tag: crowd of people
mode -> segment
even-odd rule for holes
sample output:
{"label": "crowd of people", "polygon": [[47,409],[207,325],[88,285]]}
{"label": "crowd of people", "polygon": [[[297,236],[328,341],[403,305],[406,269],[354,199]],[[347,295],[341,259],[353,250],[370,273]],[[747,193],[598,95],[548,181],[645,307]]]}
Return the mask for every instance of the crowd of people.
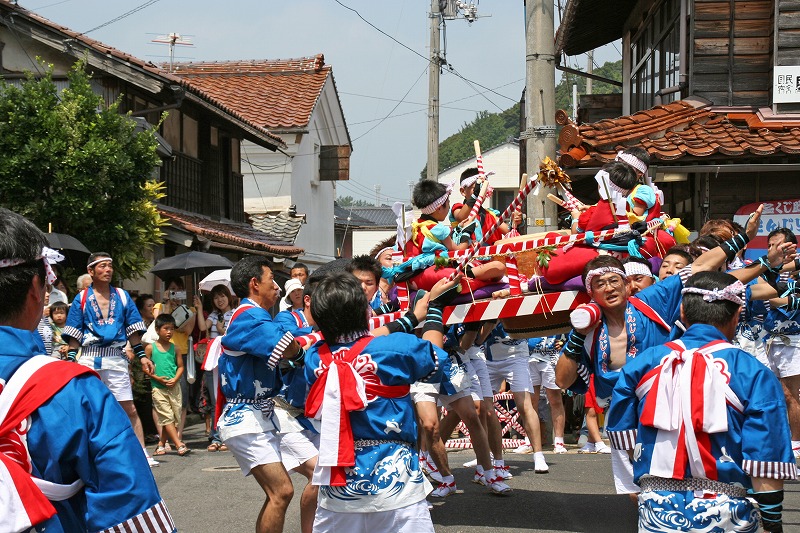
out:
{"label": "crowd of people", "polygon": [[[421,215],[406,236],[376,244],[370,254],[353,258],[343,270],[312,272],[297,263],[281,292],[272,263],[263,257],[245,256],[232,268],[229,282],[189,301],[182,278],[167,279],[162,303],[147,293],[136,298],[112,284],[114,259],[106,252],[92,253],[74,298],[50,266],[59,259],[30,221],[0,209],[0,315],[2,403],[11,405],[0,426],[0,470],[2,501],[12,501],[11,512],[0,518],[0,530],[22,531],[37,523],[55,531],[99,530],[172,531],[176,528],[149,472],[171,448],[181,457],[192,451],[182,438],[188,408],[204,414],[209,452],[231,452],[244,476],[252,477],[266,495],[255,526],[258,532],[281,531],[293,495],[292,472],[308,479],[299,501],[302,531],[433,531],[429,500],[456,495],[457,487],[444,445],[462,422],[475,453],[473,481],[489,494],[513,496],[494,397],[503,390],[511,395],[527,440],[516,452],[531,453],[535,474],[548,474],[539,404],[549,405],[553,453],[566,454],[564,393],[585,396],[586,443],[578,453],[610,453],[615,489],[638,501],[640,531],[705,531],[711,522],[721,531],[782,531],[783,481],[795,478],[800,446],[800,310],[794,277],[800,268],[794,234],[784,227],[769,234],[766,255],[746,262],[742,254],[759,229],[760,207],[743,228],[723,219],[707,223],[690,244],[680,222],[663,214],[664,197],[649,177],[646,151],[630,148],[597,174],[599,202],[589,207],[564,191],[573,233],[619,230],[613,241],[560,248],[526,285],[559,290],[574,279],[592,299],[567,335],[520,339],[495,320],[445,326],[444,308],[470,293],[505,297],[506,264],[490,257],[459,265],[448,254],[501,240],[522,221],[517,212],[506,222],[481,204],[489,188],[476,168],[463,172],[459,183],[464,202],[450,206],[450,186],[422,180],[412,194]],[[132,395],[131,366],[140,367],[148,387],[159,436],[150,453]],[[192,388],[187,380],[187,358],[197,354],[203,375]],[[401,310],[400,317],[374,328],[369,319]],[[599,430],[603,413],[609,447]],[[299,343],[314,332],[323,340]]]}

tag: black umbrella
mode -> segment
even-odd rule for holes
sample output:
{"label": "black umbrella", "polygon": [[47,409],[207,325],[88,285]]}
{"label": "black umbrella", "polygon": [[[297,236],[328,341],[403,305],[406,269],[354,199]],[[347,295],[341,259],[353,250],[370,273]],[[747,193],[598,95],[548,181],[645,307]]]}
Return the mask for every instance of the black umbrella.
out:
{"label": "black umbrella", "polygon": [[47,233],[48,246],[59,251],[66,258],[60,264],[78,269],[84,269],[90,253],[87,247],[76,238],[70,235],[61,233]]}
{"label": "black umbrella", "polygon": [[190,274],[195,274],[211,270],[230,268],[234,265],[230,260],[220,255],[196,251],[192,251],[185,253],[162,259],[149,270],[164,280],[174,277],[178,277]]}

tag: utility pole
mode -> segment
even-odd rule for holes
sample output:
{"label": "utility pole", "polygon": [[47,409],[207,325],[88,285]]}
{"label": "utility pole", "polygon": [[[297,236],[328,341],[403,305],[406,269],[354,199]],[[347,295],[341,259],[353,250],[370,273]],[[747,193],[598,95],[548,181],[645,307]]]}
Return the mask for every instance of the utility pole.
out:
{"label": "utility pole", "polygon": [[426,179],[436,181],[438,177],[439,112],[439,80],[441,63],[440,50],[440,11],[439,0],[431,0],[431,10],[429,14],[430,26],[430,53],[429,76],[428,121],[428,139],[427,172]]}
{"label": "utility pole", "polygon": [[380,196],[381,186],[379,185],[374,185],[374,189],[376,194],[375,205],[377,207],[381,206],[380,201]]}
{"label": "utility pole", "polygon": [[428,117],[428,146],[426,179],[434,181],[438,180],[439,108],[440,110],[439,83],[441,65],[446,62],[441,50],[440,37],[440,25],[445,20],[453,20],[463,17],[470,24],[479,18],[477,4],[458,0],[431,0],[431,10],[428,15],[430,20],[430,47]]}
{"label": "utility pole", "polygon": [[[589,75],[593,74],[593,50],[590,50],[587,54],[588,58],[587,73]],[[593,81],[591,77],[586,77],[586,89],[585,94],[590,95],[592,94],[592,81]]]}
{"label": "utility pole", "polygon": [[[536,176],[540,162],[546,157],[555,158],[555,89],[554,4],[553,0],[525,0],[526,38],[526,90],[525,103],[526,129],[520,136],[526,140],[526,166],[529,176]],[[528,227],[527,234],[557,229],[557,212],[555,204],[546,200],[546,191],[542,191],[539,196],[529,195],[527,199]]]}

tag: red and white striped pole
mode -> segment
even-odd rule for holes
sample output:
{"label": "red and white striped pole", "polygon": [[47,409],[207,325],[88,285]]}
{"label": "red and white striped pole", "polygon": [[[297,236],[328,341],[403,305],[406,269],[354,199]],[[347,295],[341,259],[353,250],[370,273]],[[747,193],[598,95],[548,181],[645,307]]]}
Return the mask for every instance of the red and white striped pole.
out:
{"label": "red and white striped pole", "polygon": [[518,193],[512,202],[497,219],[494,225],[488,231],[484,233],[482,240],[476,244],[470,251],[469,255],[457,267],[451,279],[454,279],[457,274],[463,271],[468,262],[475,256],[478,250],[490,236],[494,234],[502,223],[504,219],[508,217],[516,209],[520,208],[523,201],[536,185],[537,181],[533,179],[522,189]]}

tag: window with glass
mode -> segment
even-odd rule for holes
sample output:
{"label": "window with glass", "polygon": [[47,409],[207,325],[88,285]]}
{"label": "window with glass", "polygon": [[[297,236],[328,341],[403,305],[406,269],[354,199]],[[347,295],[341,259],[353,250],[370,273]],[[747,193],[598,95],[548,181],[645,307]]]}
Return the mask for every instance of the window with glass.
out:
{"label": "window with glass", "polygon": [[[631,98],[631,113],[652,107],[655,101],[655,94],[660,90],[679,85],[679,45],[680,39],[679,30],[680,0],[663,0],[643,23],[631,40],[631,54],[632,64],[630,80]],[[661,102],[665,103],[680,100],[680,91],[662,96]]]}

